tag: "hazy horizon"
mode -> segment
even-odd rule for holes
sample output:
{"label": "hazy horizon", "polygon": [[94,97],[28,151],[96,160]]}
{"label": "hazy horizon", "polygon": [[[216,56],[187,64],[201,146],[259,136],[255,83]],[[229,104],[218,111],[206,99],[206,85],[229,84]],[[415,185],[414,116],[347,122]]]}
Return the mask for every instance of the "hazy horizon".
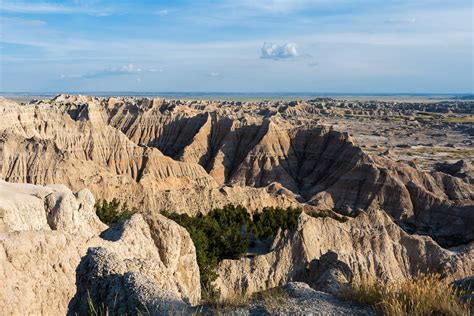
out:
{"label": "hazy horizon", "polygon": [[391,96],[389,95],[437,96],[459,96],[472,95],[473,92],[408,92],[401,91],[399,92],[382,92],[332,91],[261,91],[158,91],[128,91],[122,90],[112,91],[114,90],[106,91],[84,91],[72,90],[70,91],[0,91],[0,95],[5,95],[9,94],[16,95],[50,95],[67,94],[98,95],[141,95],[164,94],[173,94],[218,95],[316,95],[347,95],[351,96],[364,95],[384,95]]}
{"label": "hazy horizon", "polygon": [[198,100],[221,101],[235,101],[250,102],[269,101],[274,102],[279,101],[288,102],[298,100],[308,100],[320,98],[329,98],[337,100],[354,101],[366,101],[397,102],[435,102],[455,100],[460,97],[467,96],[469,100],[474,99],[474,95],[469,93],[459,94],[455,94],[435,93],[431,94],[423,93],[377,93],[373,94],[361,93],[338,93],[284,92],[262,92],[256,93],[234,92],[150,92],[112,91],[100,92],[83,91],[79,92],[60,92],[38,93],[4,93],[0,92],[0,96],[19,102],[27,102],[37,99],[50,99],[60,94],[83,95],[108,98],[109,97],[162,98],[170,100]]}

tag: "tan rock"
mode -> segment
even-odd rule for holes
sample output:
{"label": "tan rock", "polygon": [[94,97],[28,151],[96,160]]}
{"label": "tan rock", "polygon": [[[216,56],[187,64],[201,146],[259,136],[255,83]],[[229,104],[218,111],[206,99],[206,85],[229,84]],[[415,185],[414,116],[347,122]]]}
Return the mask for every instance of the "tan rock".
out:
{"label": "tan rock", "polygon": [[[7,229],[0,236],[0,310],[7,315],[31,314],[64,315],[73,304],[82,312],[88,289],[101,288],[98,278],[113,274],[126,283],[117,282],[112,289],[135,299],[134,304],[150,304],[150,308],[181,307],[200,302],[199,270],[196,261],[195,249],[189,236],[182,228],[159,215],[148,223],[138,214],[118,226],[99,233],[107,227],[99,221],[94,210],[94,197],[85,188],[74,195],[67,187],[56,185],[44,187],[30,184],[16,184],[0,181],[0,201]],[[105,257],[98,261],[94,251],[88,249],[101,249]],[[112,293],[111,289],[100,293],[106,297]],[[133,304],[129,302],[120,308],[128,308]],[[86,267],[84,262],[95,263]],[[107,268],[100,270],[100,265]],[[104,298],[99,295],[94,298]]]}
{"label": "tan rock", "polygon": [[308,263],[331,251],[338,253],[338,259],[349,267],[356,279],[366,278],[370,276],[375,276],[384,280],[393,281],[416,275],[420,272],[435,272],[451,278],[460,278],[474,273],[474,244],[449,250],[441,248],[429,237],[410,235],[405,232],[387,215],[382,211],[372,210],[344,223],[328,218],[314,218],[303,213],[300,218],[298,228],[294,233],[282,233],[275,241],[270,253],[252,258],[245,258],[238,260],[225,260],[220,263],[218,269],[219,276],[215,283],[225,298],[245,291],[249,294],[269,288],[285,284],[304,275]]}
{"label": "tan rock", "polygon": [[318,118],[319,113],[303,102],[283,104],[261,103],[236,103],[135,98],[100,98],[81,96],[59,96],[55,99],[21,106],[2,99],[0,109],[5,118],[0,124],[0,142],[1,152],[0,177],[11,182],[25,182],[43,184],[62,183],[76,191],[87,186],[95,196],[109,200],[116,198],[146,212],[156,212],[162,209],[193,214],[230,203],[241,204],[253,211],[266,206],[293,206],[330,211],[352,216],[363,210],[382,209],[395,219],[397,223],[409,231],[427,234],[446,247],[464,244],[474,240],[474,186],[458,178],[438,172],[427,173],[383,157],[367,155],[348,134],[335,131],[331,127],[311,125],[305,126],[298,125],[298,116],[303,115]]}

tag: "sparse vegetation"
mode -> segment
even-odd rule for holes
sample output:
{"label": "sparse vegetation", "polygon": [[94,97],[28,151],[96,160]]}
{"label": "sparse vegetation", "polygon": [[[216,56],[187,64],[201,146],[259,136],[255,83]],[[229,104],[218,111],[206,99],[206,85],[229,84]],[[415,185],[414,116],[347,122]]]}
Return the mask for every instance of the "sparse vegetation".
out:
{"label": "sparse vegetation", "polygon": [[421,274],[416,278],[410,278],[403,281],[387,284],[373,279],[365,280],[353,283],[350,288],[342,293],[343,298],[354,300],[364,304],[373,305],[377,311],[385,315],[413,315],[417,316],[432,315],[470,315],[469,304],[460,302],[459,297],[462,293],[457,292],[444,280],[442,280],[438,274]]}
{"label": "sparse vegetation", "polygon": [[223,299],[219,299],[212,302],[212,307],[215,313],[216,312],[221,312],[225,313],[240,307],[244,307],[248,306],[250,301],[250,297],[244,292],[240,293],[237,293],[232,296]]}
{"label": "sparse vegetation", "polygon": [[[90,293],[88,290],[87,295],[87,315],[90,316],[102,316],[117,315],[117,312],[115,310],[117,306],[117,297],[115,297],[114,304],[112,308],[113,310],[109,311],[108,307],[106,307],[105,303],[98,303],[96,304],[90,295]],[[138,309],[135,311],[137,316],[147,315],[151,315],[151,314],[145,305],[143,310]]]}
{"label": "sparse vegetation", "polygon": [[244,255],[252,242],[275,236],[279,229],[286,230],[292,230],[296,228],[301,209],[291,208],[265,208],[251,217],[246,208],[241,206],[227,205],[221,209],[213,209],[206,216],[201,213],[192,218],[186,214],[180,214],[163,211],[162,214],[186,228],[192,239],[196,248],[197,261],[200,269],[203,300],[210,302],[218,302],[219,294],[212,284],[217,277],[215,269],[219,261],[226,259],[238,259]]}
{"label": "sparse vegetation", "polygon": [[336,220],[342,223],[343,223],[347,222],[348,218],[345,216],[341,216],[334,214],[330,214],[326,212],[316,211],[311,211],[307,213],[307,214],[315,218],[328,218],[328,217]]}
{"label": "sparse vegetation", "polygon": [[263,291],[257,294],[262,300],[264,305],[265,309],[272,313],[277,312],[278,308],[285,304],[287,304],[289,296],[288,295],[283,289],[279,288],[273,288],[265,291]]}
{"label": "sparse vegetation", "polygon": [[467,115],[463,116],[452,116],[444,117],[444,121],[446,122],[453,123],[474,123],[474,115]]}
{"label": "sparse vegetation", "polygon": [[113,225],[119,221],[130,217],[138,211],[135,209],[129,209],[126,203],[122,206],[118,200],[114,198],[113,200],[109,202],[105,200],[99,201],[95,204],[96,213],[101,221],[109,226]]}
{"label": "sparse vegetation", "polygon": [[91,316],[109,316],[109,312],[107,308],[106,308],[104,304],[95,304],[92,298],[91,297],[89,291],[87,297],[88,315]]}

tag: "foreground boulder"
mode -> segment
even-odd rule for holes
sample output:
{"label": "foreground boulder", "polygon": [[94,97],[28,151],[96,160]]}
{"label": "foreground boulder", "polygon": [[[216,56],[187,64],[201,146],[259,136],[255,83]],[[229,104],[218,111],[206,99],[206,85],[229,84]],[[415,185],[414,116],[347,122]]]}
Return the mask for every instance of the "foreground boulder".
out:
{"label": "foreground boulder", "polygon": [[352,272],[347,264],[339,260],[338,259],[338,254],[330,250],[318,259],[313,259],[306,268],[300,275],[295,277],[295,279],[301,279],[301,281],[307,283],[314,289],[335,295],[338,295],[345,288],[349,285],[353,277]]}
{"label": "foreground boulder", "polygon": [[[332,284],[338,286],[347,282],[349,278],[361,279],[374,276],[385,281],[400,280],[424,272],[438,273],[449,278],[460,278],[474,273],[474,244],[445,250],[429,237],[424,236],[410,235],[401,229],[385,212],[373,210],[342,223],[330,218],[314,218],[304,213],[300,217],[297,231],[281,233],[276,239],[269,253],[251,258],[243,258],[239,260],[225,260],[220,263],[218,269],[219,276],[215,282],[224,297],[243,292],[252,293],[285,284],[293,280],[302,280],[317,286],[333,288]],[[329,251],[337,253],[337,257],[330,260],[324,256]],[[316,274],[311,274],[311,262],[316,259],[319,261],[314,270]]]}
{"label": "foreground boulder", "polygon": [[[199,270],[195,258],[195,249],[188,235],[175,223],[161,216],[157,217],[154,222],[155,231],[166,231],[168,239],[175,239],[168,243],[174,246],[166,247],[160,246],[168,242],[162,239],[164,235],[156,234],[152,237],[152,231],[141,215],[134,215],[129,219],[104,232],[101,236],[112,243],[96,248],[90,248],[78,267],[76,277],[77,293],[70,306],[70,311],[82,314],[87,313],[89,306],[88,298],[98,305],[104,305],[111,314],[124,314],[128,311],[156,311],[183,310],[190,305],[196,305],[200,300],[200,291]],[[180,266],[183,262],[187,264],[186,269]],[[159,248],[155,243],[156,239],[159,243]]]}
{"label": "foreground boulder", "polygon": [[168,309],[182,309],[200,302],[199,270],[195,258],[195,249],[187,231],[160,215],[147,221],[139,214],[101,233],[106,227],[98,219],[94,211],[94,200],[89,191],[83,190],[75,195],[64,186],[41,186],[1,182],[0,184],[0,207],[3,215],[4,231],[0,233],[0,277],[2,281],[0,288],[0,309],[2,313],[15,315],[32,314],[63,315],[67,313],[87,314],[87,301],[89,296],[97,307],[102,306],[111,311],[127,311],[146,306],[150,311]]}

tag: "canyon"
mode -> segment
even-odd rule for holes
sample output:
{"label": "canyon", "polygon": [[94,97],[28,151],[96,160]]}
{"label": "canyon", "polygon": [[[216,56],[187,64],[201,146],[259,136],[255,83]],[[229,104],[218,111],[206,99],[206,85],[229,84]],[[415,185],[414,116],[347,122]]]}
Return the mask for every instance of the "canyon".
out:
{"label": "canyon", "polygon": [[[472,182],[472,128],[464,123],[472,118],[473,102],[405,104],[362,102],[340,102],[330,99],[284,102],[253,102],[173,100],[125,97],[100,97],[58,94],[55,98],[19,103],[2,98],[0,102],[0,224],[0,254],[2,279],[7,281],[0,291],[0,307],[9,314],[22,309],[25,313],[87,312],[87,294],[111,307],[118,296],[117,314],[145,306],[154,310],[170,309],[186,311],[200,303],[201,293],[195,248],[187,230],[158,213],[165,210],[194,216],[228,204],[242,205],[253,214],[265,207],[297,207],[303,209],[296,231],[280,231],[267,254],[219,262],[215,284],[224,298],[240,292],[255,293],[294,282],[307,282],[313,289],[334,294],[324,278],[335,277],[340,284],[373,276],[388,282],[414,276],[420,272],[436,272],[451,280],[460,279],[474,274],[474,186]],[[139,210],[131,218],[109,229],[94,214],[95,201],[115,199]],[[421,129],[416,143],[401,143],[401,133],[408,140],[415,129]],[[441,148],[454,157],[426,155],[426,151]],[[449,141],[428,146],[442,132]],[[311,218],[310,212],[329,214],[327,218]],[[344,216],[349,219],[343,223],[333,220],[333,216]],[[326,267],[339,267],[336,272]]]}

